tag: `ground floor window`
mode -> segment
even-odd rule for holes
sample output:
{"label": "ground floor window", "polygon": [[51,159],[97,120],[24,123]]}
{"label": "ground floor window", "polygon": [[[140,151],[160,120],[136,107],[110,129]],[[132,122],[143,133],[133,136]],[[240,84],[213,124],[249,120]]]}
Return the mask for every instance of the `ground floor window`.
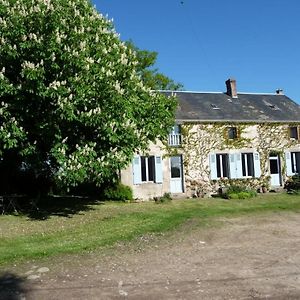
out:
{"label": "ground floor window", "polygon": [[243,177],[254,177],[254,158],[253,153],[243,153],[241,154],[242,162],[242,173]]}
{"label": "ground floor window", "polygon": [[155,175],[155,160],[154,162],[155,157],[153,156],[145,157],[147,156],[141,156],[141,168],[142,182],[153,181],[154,181]]}
{"label": "ground floor window", "polygon": [[259,153],[255,152],[249,152],[245,153],[237,152],[231,153],[222,153],[210,154],[210,163],[211,179],[228,178],[235,179],[253,177],[260,177],[261,173],[260,166],[260,160]]}
{"label": "ground floor window", "polygon": [[136,156],[133,160],[133,183],[135,184],[139,184],[149,182],[162,183],[162,177],[163,179],[162,170],[162,158],[159,156]]}
{"label": "ground floor window", "polygon": [[291,159],[292,169],[292,173],[297,174],[295,173],[299,174],[300,172],[300,152],[291,152]]}
{"label": "ground floor window", "polygon": [[217,177],[220,178],[225,177],[229,178],[230,177],[229,172],[228,158],[228,154],[216,154],[216,158],[217,172]]}

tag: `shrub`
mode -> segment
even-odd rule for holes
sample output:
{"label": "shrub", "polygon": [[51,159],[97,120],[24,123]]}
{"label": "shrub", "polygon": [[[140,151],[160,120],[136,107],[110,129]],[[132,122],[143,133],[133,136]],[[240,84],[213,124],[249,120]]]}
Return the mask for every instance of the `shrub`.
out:
{"label": "shrub", "polygon": [[286,182],[286,183],[284,187],[286,189],[288,193],[293,193],[297,194],[300,193],[300,175],[298,174],[293,176]]}
{"label": "shrub", "polygon": [[154,199],[155,203],[160,204],[158,203],[163,203],[170,202],[172,200],[171,195],[170,193],[163,193],[165,194],[161,197],[154,197]]}
{"label": "shrub", "polygon": [[231,185],[233,186],[229,186],[226,193],[224,194],[223,195],[224,198],[229,199],[245,199],[250,198],[258,196],[257,195],[256,191],[243,186],[237,185]]}
{"label": "shrub", "polygon": [[118,183],[113,186],[108,187],[104,189],[103,195],[106,200],[122,201],[131,200],[133,199],[133,195],[132,190],[129,186],[124,185],[120,183]]}

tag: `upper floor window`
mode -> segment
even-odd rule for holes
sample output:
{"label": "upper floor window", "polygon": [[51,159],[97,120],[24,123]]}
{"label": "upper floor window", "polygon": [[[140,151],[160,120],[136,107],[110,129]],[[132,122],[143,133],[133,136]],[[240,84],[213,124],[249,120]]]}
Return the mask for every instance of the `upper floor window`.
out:
{"label": "upper floor window", "polygon": [[181,145],[182,140],[181,131],[180,125],[174,125],[172,129],[169,134],[168,140],[168,144],[171,146],[177,146]]}
{"label": "upper floor window", "polygon": [[228,139],[237,139],[238,136],[237,131],[237,127],[229,127],[227,132],[228,136]]}
{"label": "upper floor window", "polygon": [[290,126],[289,129],[289,137],[295,139],[299,139],[298,131],[298,127],[296,126]]}

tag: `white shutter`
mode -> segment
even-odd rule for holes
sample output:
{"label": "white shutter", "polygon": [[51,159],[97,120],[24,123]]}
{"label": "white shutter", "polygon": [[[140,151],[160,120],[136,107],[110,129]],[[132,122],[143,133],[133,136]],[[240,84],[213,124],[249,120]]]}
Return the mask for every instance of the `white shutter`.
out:
{"label": "white shutter", "polygon": [[292,169],[292,165],[291,152],[287,152],[285,153],[286,163],[286,175],[288,176],[292,176],[293,174]]}
{"label": "white shutter", "polygon": [[211,180],[214,180],[218,178],[217,175],[217,169],[216,158],[216,154],[210,154],[210,176]]}
{"label": "white shutter", "polygon": [[141,161],[140,156],[135,156],[132,163],[133,171],[133,183],[136,184],[140,184],[142,183],[141,176]]}
{"label": "white shutter", "polygon": [[237,172],[236,155],[234,154],[229,154],[229,158],[230,172],[230,178],[232,179],[236,179],[237,177]]}
{"label": "white shutter", "polygon": [[155,159],[155,182],[158,183],[162,183],[163,181],[163,173],[162,162],[162,158],[160,156],[156,156]]}
{"label": "white shutter", "polygon": [[236,178],[241,178],[243,177],[242,166],[242,155],[241,153],[237,153],[235,154],[236,158]]}
{"label": "white shutter", "polygon": [[256,178],[260,177],[261,175],[260,160],[260,156],[258,152],[255,152],[254,155],[254,174]]}

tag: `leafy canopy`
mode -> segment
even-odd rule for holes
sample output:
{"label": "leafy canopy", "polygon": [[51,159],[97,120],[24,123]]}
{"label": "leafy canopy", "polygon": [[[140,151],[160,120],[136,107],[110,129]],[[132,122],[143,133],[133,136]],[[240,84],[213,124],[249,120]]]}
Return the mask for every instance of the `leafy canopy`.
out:
{"label": "leafy canopy", "polygon": [[94,182],[99,183],[111,177],[119,170],[125,167],[131,159],[134,152],[147,147],[149,141],[153,141],[157,138],[164,138],[173,124],[176,102],[175,98],[168,98],[152,90],[153,85],[144,84],[141,72],[146,66],[139,65],[139,56],[143,53],[135,50],[121,41],[110,20],[104,17],[86,0],[0,0],[0,152],[3,161],[13,157],[24,166],[33,168],[37,174],[44,172],[67,185],[74,185],[84,182]]}

